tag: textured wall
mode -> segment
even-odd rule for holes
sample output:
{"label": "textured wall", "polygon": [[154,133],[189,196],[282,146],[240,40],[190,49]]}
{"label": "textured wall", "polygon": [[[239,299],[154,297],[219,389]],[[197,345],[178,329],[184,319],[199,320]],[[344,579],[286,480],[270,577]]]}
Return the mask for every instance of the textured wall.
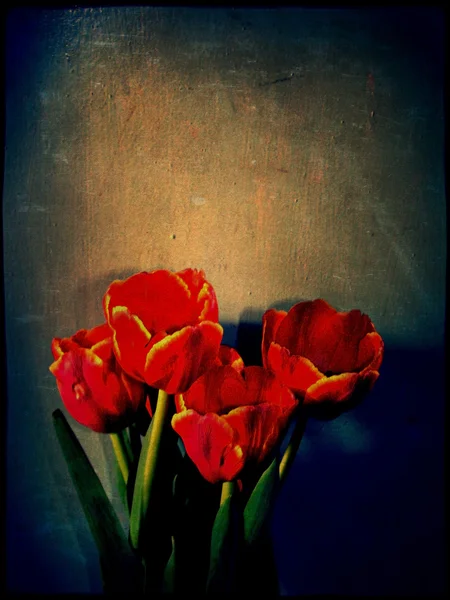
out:
{"label": "textured wall", "polygon": [[[363,406],[327,424],[310,421],[294,472],[282,496],[275,522],[282,588],[289,593],[388,593],[440,591],[443,585],[442,428],[446,221],[443,160],[442,37],[439,13],[393,11],[241,10],[130,7],[118,8],[12,12],[7,25],[6,151],[4,197],[4,248],[8,377],[8,550],[10,587],[19,591],[98,591],[99,577],[95,550],[52,431],[50,414],[61,403],[47,365],[51,364],[50,339],[102,321],[101,298],[110,280],[158,267],[178,270],[190,266],[203,268],[216,289],[228,343],[235,342],[237,327],[257,337],[257,323],[268,306],[286,307],[301,299],[323,297],[340,309],[359,308],[369,314],[387,343],[386,361],[374,393]],[[108,440],[74,426],[113,498],[114,488],[106,466],[110,451]]]}

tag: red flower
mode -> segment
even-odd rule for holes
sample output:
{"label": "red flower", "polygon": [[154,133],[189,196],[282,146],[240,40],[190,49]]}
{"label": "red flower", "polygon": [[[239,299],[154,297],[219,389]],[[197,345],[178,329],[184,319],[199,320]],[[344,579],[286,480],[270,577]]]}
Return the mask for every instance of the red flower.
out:
{"label": "red flower", "polygon": [[278,382],[274,374],[260,367],[252,366],[244,368],[240,373],[230,365],[213,367],[202,376],[184,393],[175,397],[177,412],[172,419],[172,426],[182,439],[188,454],[204,478],[212,483],[225,480],[230,481],[236,478],[248,461],[260,463],[275,446],[293,411],[297,404],[297,400],[289,389]]}
{"label": "red flower", "polygon": [[[229,365],[233,367],[236,371],[241,372],[244,367],[244,363],[241,357],[237,351],[233,348],[227,345],[221,345],[217,356],[213,364],[217,366],[222,365]],[[153,417],[154,408],[150,401],[150,397],[148,397],[146,403],[146,407],[149,414]]]}
{"label": "red flower", "polygon": [[110,433],[119,431],[131,424],[138,409],[145,399],[144,386],[126,375],[117,362],[113,352],[112,331],[105,323],[90,330],[81,330],[69,338],[53,338],[51,347],[55,361],[49,368],[55,377],[63,403],[73,418],[83,425],[97,432]]}
{"label": "red flower", "polygon": [[138,380],[172,394],[186,390],[216,359],[224,330],[218,323],[218,307],[215,293],[212,287],[205,279],[203,271],[188,269],[177,273],[162,270],[138,273],[123,281],[115,281],[109,286],[103,301],[106,318],[114,333],[113,338],[114,348],[118,361],[127,373]]}
{"label": "red flower", "polygon": [[244,363],[242,358],[238,352],[233,348],[227,345],[220,345],[219,352],[214,365],[223,366],[228,365],[232,367],[240,373],[244,368]]}
{"label": "red flower", "polygon": [[379,375],[379,370],[383,357],[384,346],[382,338],[376,331],[369,317],[358,310],[352,310],[348,312],[338,312],[322,299],[297,303],[288,312],[269,309],[263,316],[263,330],[262,353],[264,366],[275,372],[279,380],[304,399],[304,405],[311,405],[323,403],[343,403],[361,396],[372,388]]}

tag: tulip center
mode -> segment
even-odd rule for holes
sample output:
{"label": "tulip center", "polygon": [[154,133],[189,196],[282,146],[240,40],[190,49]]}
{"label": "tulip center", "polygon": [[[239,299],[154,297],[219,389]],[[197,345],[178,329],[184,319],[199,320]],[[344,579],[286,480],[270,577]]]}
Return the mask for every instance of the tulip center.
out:
{"label": "tulip center", "polygon": [[89,389],[85,383],[86,382],[76,382],[72,387],[75,397],[77,401],[81,401],[86,400],[89,396]]}

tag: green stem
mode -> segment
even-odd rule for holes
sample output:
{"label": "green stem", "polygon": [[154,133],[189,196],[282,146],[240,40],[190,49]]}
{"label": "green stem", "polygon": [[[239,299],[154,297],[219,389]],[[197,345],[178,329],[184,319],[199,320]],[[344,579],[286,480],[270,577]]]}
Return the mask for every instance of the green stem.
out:
{"label": "green stem", "polygon": [[171,404],[171,396],[162,390],[159,390],[158,398],[155,412],[152,419],[153,423],[149,443],[144,470],[142,490],[142,505],[144,514],[146,514],[155,483],[155,475],[161,452],[161,443],[165,426],[169,417]]}
{"label": "green stem", "polygon": [[133,458],[133,461],[136,465],[139,459],[139,458],[142,445],[141,441],[141,437],[136,423],[133,423],[129,428],[129,438],[130,442],[131,454]]}
{"label": "green stem", "polygon": [[128,463],[130,467],[133,462],[133,453],[130,438],[129,433],[130,432],[125,429],[118,434],[122,441],[125,449],[126,455],[128,459]]}
{"label": "green stem", "polygon": [[222,506],[227,499],[229,497],[233,495],[235,488],[235,482],[233,481],[224,481],[222,485],[220,504]]}
{"label": "green stem", "polygon": [[306,425],[307,419],[303,410],[301,411],[298,416],[297,420],[288,445],[281,460],[279,468],[279,476],[280,486],[283,484],[295,459],[299,447],[302,440]]}
{"label": "green stem", "polygon": [[111,433],[110,437],[119,467],[125,484],[127,483],[129,475],[129,458],[128,451],[124,437],[124,431],[117,433]]}

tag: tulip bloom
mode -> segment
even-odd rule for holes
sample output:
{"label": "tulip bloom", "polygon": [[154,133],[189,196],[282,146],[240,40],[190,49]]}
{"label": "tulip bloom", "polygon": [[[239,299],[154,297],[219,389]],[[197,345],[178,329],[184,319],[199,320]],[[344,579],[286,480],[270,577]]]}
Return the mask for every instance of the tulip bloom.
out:
{"label": "tulip bloom", "polygon": [[304,400],[304,405],[317,405],[323,403],[338,404],[359,398],[372,388],[379,375],[379,369],[383,358],[384,346],[382,338],[376,331],[369,317],[358,310],[352,310],[348,312],[338,312],[322,299],[295,304],[288,312],[269,309],[263,316],[263,330],[262,353],[264,366],[272,370],[280,380]]}
{"label": "tulip bloom", "polygon": [[186,390],[216,359],[224,330],[218,323],[218,307],[215,293],[212,287],[205,279],[203,271],[187,269],[177,273],[162,270],[138,273],[123,281],[114,281],[109,287],[103,299],[104,310],[107,320],[113,331],[114,351],[121,366],[129,375],[140,381],[171,394]]}
{"label": "tulip bloom", "polygon": [[248,462],[261,463],[276,445],[297,403],[294,394],[279,382],[273,374],[261,367],[251,366],[243,368],[240,372],[229,365],[212,367],[191,386],[186,392],[175,397],[177,413],[172,417],[172,427],[182,438],[186,451],[204,478],[210,482],[229,481],[234,480]]}
{"label": "tulip bloom", "polygon": [[118,432],[131,424],[138,409],[145,401],[144,385],[125,374],[117,362],[113,352],[112,331],[105,323],[90,330],[81,330],[69,338],[53,338],[51,346],[52,353],[55,360],[49,368],[55,377],[61,397],[66,408],[73,418],[81,424],[97,432],[108,433]]}
{"label": "tulip bloom", "polygon": [[[227,345],[221,345],[217,356],[214,362],[215,366],[229,365],[233,367],[236,371],[240,372],[244,369],[244,364],[243,360],[237,351],[233,348]],[[154,408],[151,401],[149,396],[146,402],[146,407],[149,414],[153,417]]]}
{"label": "tulip bloom", "polygon": [[232,367],[240,373],[244,368],[244,363],[242,358],[238,352],[233,348],[227,345],[221,345],[219,349],[218,355],[214,364],[218,366],[223,366],[228,365]]}

